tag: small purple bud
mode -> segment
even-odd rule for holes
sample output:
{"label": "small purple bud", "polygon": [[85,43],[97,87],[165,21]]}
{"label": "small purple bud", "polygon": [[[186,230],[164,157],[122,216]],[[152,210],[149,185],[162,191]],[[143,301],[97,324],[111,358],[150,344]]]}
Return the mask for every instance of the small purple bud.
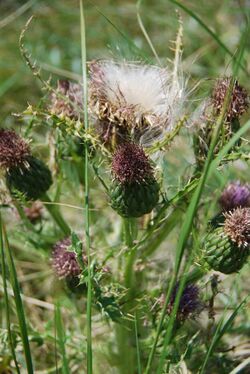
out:
{"label": "small purple bud", "polygon": [[60,279],[70,277],[77,277],[80,275],[81,271],[80,267],[77,261],[75,253],[69,250],[69,248],[71,244],[71,238],[67,238],[62,240],[55,244],[53,248],[52,261],[53,268]]}
{"label": "small purple bud", "polygon": [[238,181],[236,182],[230,183],[224,190],[219,200],[219,202],[221,206],[223,211],[229,211],[234,209],[238,207],[250,207],[250,185],[246,184],[242,184]]}
{"label": "small purple bud", "polygon": [[[177,318],[179,321],[183,321],[189,318],[193,318],[199,314],[202,311],[203,305],[200,298],[200,294],[198,286],[194,284],[188,284],[184,289],[182,295],[180,299],[179,308],[178,306]],[[179,286],[179,283],[177,283],[172,293],[168,309],[168,313],[170,314],[174,306],[174,304],[178,290]]]}

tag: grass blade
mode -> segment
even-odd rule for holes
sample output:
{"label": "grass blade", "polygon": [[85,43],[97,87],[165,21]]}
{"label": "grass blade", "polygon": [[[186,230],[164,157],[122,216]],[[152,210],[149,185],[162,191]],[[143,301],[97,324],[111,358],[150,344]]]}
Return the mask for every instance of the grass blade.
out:
{"label": "grass blade", "polygon": [[[86,245],[86,249],[88,264],[87,294],[87,373],[92,374],[93,371],[92,366],[93,366],[92,359],[92,313],[91,309],[92,303],[92,295],[91,272],[91,267],[90,244],[90,225],[89,202],[89,167],[88,169],[89,153],[88,145],[89,144],[85,143],[85,199],[84,203],[85,211],[85,229]],[[87,133],[89,128],[88,121],[88,99],[87,76],[87,69],[86,46],[85,23],[83,0],[80,0],[80,10],[81,32],[81,52],[83,83],[83,92],[84,114],[84,120],[85,132]]]}
{"label": "grass blade", "polygon": [[[226,53],[232,57],[233,61],[236,61],[236,57],[235,56],[227,47],[221,40],[205,23],[192,11],[184,5],[178,1],[176,0],[168,0],[183,10],[199,23],[202,27],[216,42]],[[240,61],[239,65],[242,70],[249,76],[249,74],[247,70],[245,68]]]}
{"label": "grass blade", "polygon": [[1,267],[3,283],[4,293],[4,299],[6,311],[6,319],[8,335],[9,344],[12,357],[15,363],[15,366],[18,374],[20,373],[19,367],[16,356],[14,343],[12,338],[11,327],[10,318],[9,297],[8,299],[7,280],[6,282],[7,277],[6,270],[5,259],[3,241],[3,236],[2,223],[1,212],[0,215],[0,242],[1,262]]}
{"label": "grass blade", "polygon": [[62,356],[62,373],[65,374],[70,374],[70,372],[67,358],[66,353],[65,347],[66,339],[64,332],[63,324],[62,320],[61,311],[59,303],[57,303],[55,310],[55,321],[56,329],[58,340],[60,352]]}
{"label": "grass blade", "polygon": [[28,374],[33,374],[33,368],[32,359],[29,342],[28,333],[25,316],[21,295],[20,287],[18,282],[16,270],[9,244],[6,231],[3,225],[3,234],[6,251],[6,257],[10,275],[10,281],[13,289],[17,315],[19,323],[20,330],[23,346]]}
{"label": "grass blade", "polygon": [[[209,358],[222,337],[230,327],[232,325],[233,321],[242,307],[245,305],[249,296],[247,296],[238,306],[230,316],[227,321],[223,324],[224,320],[224,314],[218,324],[217,328],[214,335],[211,343],[208,350],[203,364],[201,369],[200,374],[203,374],[204,372]],[[226,312],[227,308],[225,311]]]}

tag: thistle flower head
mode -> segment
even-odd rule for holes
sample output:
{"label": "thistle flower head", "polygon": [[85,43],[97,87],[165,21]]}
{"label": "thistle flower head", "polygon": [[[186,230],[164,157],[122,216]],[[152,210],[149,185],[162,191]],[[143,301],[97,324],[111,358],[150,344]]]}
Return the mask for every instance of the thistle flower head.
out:
{"label": "thistle flower head", "polygon": [[236,182],[230,183],[224,190],[219,200],[219,202],[221,206],[224,211],[230,211],[238,207],[250,207],[250,186],[247,184],[242,184],[238,181]]}
{"label": "thistle flower head", "polygon": [[73,83],[67,80],[59,80],[57,84],[57,88],[55,92],[51,95],[51,100],[50,111],[60,117],[67,117],[71,119],[75,119],[76,120],[82,117],[83,104],[82,93],[82,86],[77,83]]}
{"label": "thistle flower head", "polygon": [[[201,303],[199,288],[194,284],[190,284],[186,285],[181,296],[179,305],[177,315],[178,320],[183,321],[191,317],[195,317],[196,316],[201,312],[202,308],[202,301]],[[172,293],[168,309],[168,312],[171,313],[172,309],[173,309],[178,290],[179,286],[179,283],[177,283]]]}
{"label": "thistle flower head", "polygon": [[29,146],[26,141],[19,136],[15,131],[11,130],[0,129],[0,167],[5,167],[3,168],[9,169],[10,167],[14,167],[19,166],[25,162],[26,158],[30,155],[30,151]]}
{"label": "thistle flower head", "polygon": [[153,177],[153,171],[152,167],[148,158],[144,152],[143,148],[133,143],[126,143],[120,146],[119,146],[113,157],[112,164],[112,170],[116,180],[123,184],[140,183],[145,181],[151,177]]}
{"label": "thistle flower head", "polygon": [[69,250],[69,248],[71,244],[71,239],[69,238],[65,238],[54,245],[53,249],[52,260],[52,264],[54,269],[56,273],[60,279],[70,277],[77,277],[81,272],[80,266],[79,265],[77,261],[75,253]]}
{"label": "thistle flower head", "polygon": [[146,140],[150,139],[150,135],[159,138],[163,133],[171,131],[174,127],[176,120],[180,116],[185,95],[183,83],[173,74],[167,70],[159,67],[133,63],[117,63],[113,61],[102,61],[92,63],[90,67],[90,109],[95,113],[99,120],[106,121],[119,126],[136,129],[141,132]]}
{"label": "thistle flower head", "polygon": [[[227,121],[232,123],[232,120],[237,119],[247,111],[249,104],[249,97],[246,90],[241,86],[239,85],[238,81],[235,81],[233,87],[231,95],[231,99],[227,109]],[[219,79],[216,84],[212,96],[212,103],[215,110],[218,115],[223,107],[226,96],[230,85],[231,79],[230,77],[224,77],[226,78]]]}
{"label": "thistle flower head", "polygon": [[250,208],[237,208],[230,212],[225,213],[224,231],[229,237],[232,241],[236,243],[238,247],[249,247],[250,243]]}

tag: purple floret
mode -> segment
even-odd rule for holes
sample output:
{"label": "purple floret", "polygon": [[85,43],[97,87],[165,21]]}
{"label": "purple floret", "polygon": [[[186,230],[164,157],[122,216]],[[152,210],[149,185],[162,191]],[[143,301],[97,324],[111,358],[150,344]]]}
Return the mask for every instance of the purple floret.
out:
{"label": "purple floret", "polygon": [[228,185],[224,190],[219,200],[221,206],[224,211],[230,211],[238,207],[250,207],[250,186],[247,184],[242,184],[239,182],[233,182]]}

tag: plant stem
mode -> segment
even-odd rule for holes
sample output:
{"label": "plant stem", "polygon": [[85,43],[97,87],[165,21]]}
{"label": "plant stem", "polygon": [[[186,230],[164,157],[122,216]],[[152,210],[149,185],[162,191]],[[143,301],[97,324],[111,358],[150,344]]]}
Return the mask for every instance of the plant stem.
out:
{"label": "plant stem", "polygon": [[[87,142],[85,142],[85,200],[84,204],[85,210],[85,226],[86,246],[86,250],[88,262],[87,297],[87,373],[92,374],[93,370],[92,349],[92,312],[91,308],[92,304],[92,295],[91,272],[91,267],[90,244],[90,226],[89,203],[89,170],[88,166],[89,154],[89,147]],[[80,11],[81,33],[81,58],[82,66],[83,88],[84,115],[84,119],[85,133],[87,134],[89,126],[88,125],[88,100],[87,77],[87,69],[86,46],[85,21],[84,14],[83,0],[80,0]]]}
{"label": "plant stem", "polygon": [[47,194],[44,194],[42,200],[46,203],[44,204],[51,216],[57,224],[58,226],[65,235],[65,236],[69,236],[71,234],[71,230],[69,226],[64,219],[61,214],[57,206],[54,205],[50,198]]}
{"label": "plant stem", "polygon": [[16,310],[19,322],[20,331],[26,362],[27,370],[28,374],[33,374],[33,368],[32,359],[29,342],[28,336],[28,332],[26,322],[21,295],[20,287],[18,282],[17,275],[14,262],[10,248],[6,232],[4,226],[2,226],[4,240],[5,244],[7,261],[10,275],[10,279],[14,294],[14,298],[16,306]]}
{"label": "plant stem", "polygon": [[[136,250],[133,246],[133,243],[135,231],[136,221],[132,219],[128,218],[123,218],[124,237],[124,241],[129,251],[124,274],[124,284],[128,291],[126,297],[125,304],[125,312],[131,314],[131,310],[134,305],[134,294],[136,286],[134,280],[134,273],[133,268],[134,262],[136,258]],[[120,361],[120,369],[122,374],[130,374],[135,372],[136,344],[136,337],[132,334],[134,330],[134,322],[130,321],[124,321],[123,325],[116,328],[118,346]]]}
{"label": "plant stem", "polygon": [[5,258],[3,244],[3,235],[2,224],[1,211],[0,214],[0,241],[1,261],[1,269],[3,282],[4,294],[4,299],[6,311],[6,319],[8,335],[9,344],[11,353],[12,353],[12,357],[14,360],[16,368],[18,374],[20,373],[19,367],[16,356],[14,342],[13,342],[11,330],[10,315],[9,301],[7,287],[7,280],[6,282],[7,276],[6,271]]}

